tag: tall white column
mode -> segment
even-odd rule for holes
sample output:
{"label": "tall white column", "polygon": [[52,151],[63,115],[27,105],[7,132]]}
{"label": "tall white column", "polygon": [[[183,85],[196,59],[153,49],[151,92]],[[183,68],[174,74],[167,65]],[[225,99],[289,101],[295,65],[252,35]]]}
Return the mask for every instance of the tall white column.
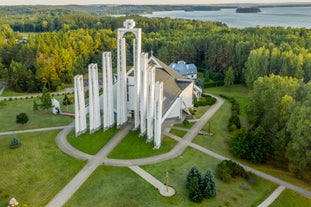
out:
{"label": "tall white column", "polygon": [[[133,109],[134,107],[134,129],[138,128],[140,122],[139,115],[139,109],[140,79],[140,64],[141,42],[141,28],[134,28],[136,23],[132,20],[126,20],[124,23],[124,28],[119,28],[118,31],[118,93],[117,98],[118,96],[117,113],[117,126],[119,127],[127,121],[127,98],[132,98],[134,104]],[[133,52],[134,74],[134,97],[128,97],[127,91],[126,76],[126,51],[125,46],[126,44],[123,35],[128,32],[135,34],[135,38],[133,41]]]}
{"label": "tall white column", "polygon": [[155,67],[149,67],[148,70],[148,77],[147,96],[147,138],[146,142],[151,142],[153,138],[153,134],[154,112],[154,104],[155,93],[154,89],[155,83]]}
{"label": "tall white column", "polygon": [[117,127],[119,127],[124,124],[127,120],[127,90],[126,69],[126,43],[122,33],[121,34],[120,29],[118,29],[118,51],[117,72]]}
{"label": "tall white column", "polygon": [[140,61],[141,55],[141,29],[137,28],[135,29],[131,29],[134,31],[132,31],[135,35],[135,39],[133,39],[133,45],[134,65],[134,80],[135,78],[134,87],[135,92],[134,103],[135,104],[134,106],[135,110],[134,115],[134,129],[136,129],[139,127],[140,121],[140,100],[141,80],[141,59]]}
{"label": "tall white column", "polygon": [[147,68],[148,70],[148,54],[146,53],[142,53],[141,56],[141,81],[140,100],[140,136],[141,136],[145,135],[146,131],[146,127],[147,109],[147,97],[148,83],[148,79],[147,77],[148,73]]}
{"label": "tall white column", "polygon": [[162,118],[162,114],[163,96],[163,82],[157,82],[155,85],[155,100],[156,98],[155,105],[155,109],[154,130],[154,147],[155,149],[159,149],[161,145],[161,132]]}
{"label": "tall white column", "polygon": [[89,109],[90,129],[90,133],[93,133],[98,130],[101,126],[100,114],[99,97],[98,77],[98,73],[97,64],[90,64],[88,68],[89,80]]}
{"label": "tall white column", "polygon": [[86,117],[85,102],[84,95],[84,91],[83,76],[81,75],[76,75],[74,78],[74,83],[75,111],[75,135],[78,136],[83,133],[87,130]]}
{"label": "tall white column", "polygon": [[113,96],[112,71],[112,67],[111,52],[104,52],[102,55],[103,75],[103,126],[104,130],[108,130],[107,129],[112,127],[114,123],[114,117],[113,100]]}

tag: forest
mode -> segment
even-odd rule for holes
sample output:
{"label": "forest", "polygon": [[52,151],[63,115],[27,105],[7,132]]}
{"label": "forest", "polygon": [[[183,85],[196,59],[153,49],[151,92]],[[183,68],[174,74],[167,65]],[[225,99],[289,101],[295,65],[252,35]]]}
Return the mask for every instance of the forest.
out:
{"label": "forest", "polygon": [[[88,63],[98,63],[101,69],[101,52],[106,51],[112,51],[114,68],[116,67],[117,33],[117,28],[122,27],[125,18],[132,18],[143,31],[142,50],[153,54],[167,64],[181,60],[196,64],[200,72],[204,72],[204,79],[200,82],[206,87],[216,85],[223,85],[229,73],[233,75],[231,82],[237,84],[245,84],[252,92],[251,100],[247,110],[252,134],[261,134],[261,141],[272,144],[265,157],[272,160],[281,167],[286,168],[302,178],[311,179],[311,139],[310,135],[311,111],[311,28],[257,27],[240,29],[230,28],[223,23],[217,22],[163,18],[146,18],[134,15],[123,17],[99,16],[83,14],[76,11],[60,10],[40,10],[28,15],[24,13],[15,15],[13,19],[11,14],[5,15],[0,19],[0,79],[7,79],[7,84],[12,90],[19,91],[34,92],[41,91],[45,87],[52,91],[59,90],[72,83],[74,74],[85,74]],[[241,133],[236,138],[238,145],[245,136]],[[131,50],[130,43],[126,49]],[[255,146],[257,150],[263,150]]]}

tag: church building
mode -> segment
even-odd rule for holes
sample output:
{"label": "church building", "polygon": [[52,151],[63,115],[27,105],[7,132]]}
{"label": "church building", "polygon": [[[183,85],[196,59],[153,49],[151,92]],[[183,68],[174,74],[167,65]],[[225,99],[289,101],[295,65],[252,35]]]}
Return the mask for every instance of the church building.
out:
{"label": "church building", "polygon": [[[87,108],[85,104],[84,95],[83,77],[80,75],[75,76],[75,131],[77,136],[85,132],[88,124],[90,133],[102,128],[105,130],[115,125],[120,128],[123,125],[130,119],[134,121],[134,130],[140,130],[140,136],[147,135],[147,142],[154,141],[154,148],[157,149],[161,146],[161,128],[162,124],[165,120],[174,118],[181,119],[183,112],[193,107],[193,98],[194,84],[193,80],[186,78],[168,66],[152,55],[148,58],[148,53],[141,53],[141,28],[135,28],[135,22],[132,20],[126,20],[123,28],[118,28],[117,72],[115,81],[113,79],[111,57],[111,52],[103,52],[103,94],[99,97],[98,86],[98,77],[97,64],[89,64],[89,103]],[[131,32],[135,37],[133,40],[133,67],[127,71],[126,58],[126,41],[124,35]],[[89,124],[86,123],[86,115],[89,114]],[[100,117],[102,111],[102,119]]]}

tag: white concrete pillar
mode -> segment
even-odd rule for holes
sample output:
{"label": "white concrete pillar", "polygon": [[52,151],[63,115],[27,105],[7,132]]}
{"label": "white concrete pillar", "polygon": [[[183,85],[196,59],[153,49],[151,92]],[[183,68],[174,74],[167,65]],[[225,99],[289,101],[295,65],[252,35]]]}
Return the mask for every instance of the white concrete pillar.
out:
{"label": "white concrete pillar", "polygon": [[[140,92],[140,72],[141,74],[140,65],[141,41],[141,28],[134,28],[136,23],[132,20],[126,20],[124,23],[124,28],[119,28],[118,31],[118,85],[119,83],[118,90],[118,97],[117,114],[118,112],[117,119],[117,126],[119,127],[127,121],[128,110],[127,112],[127,102],[128,98],[133,99],[134,107],[134,129],[138,129],[140,122],[139,116],[140,108],[140,100],[139,96]],[[125,46],[126,44],[123,35],[128,32],[135,34],[135,38],[133,41],[133,52],[134,74],[134,97],[128,97],[126,79],[126,50]]]}
{"label": "white concrete pillar", "polygon": [[154,107],[155,101],[154,103],[155,93],[154,87],[155,85],[155,67],[149,67],[147,71],[148,71],[148,76],[147,95],[147,138],[146,142],[151,142],[153,138],[153,134],[154,124],[153,126],[154,120]]}
{"label": "white concrete pillar", "polygon": [[103,129],[106,130],[112,127],[115,121],[114,119],[113,98],[113,93],[112,72],[112,67],[111,52],[104,52],[102,55],[103,76]]}
{"label": "white concrete pillar", "polygon": [[161,145],[161,132],[162,118],[162,114],[163,96],[163,82],[156,82],[155,87],[155,103],[154,126],[154,147],[155,149],[159,149]]}
{"label": "white concrete pillar", "polygon": [[140,100],[140,136],[141,136],[145,135],[146,131],[146,127],[147,109],[147,99],[148,81],[148,77],[147,79],[148,71],[148,54],[146,53],[142,53],[141,56],[141,81]]}
{"label": "white concrete pillar", "polygon": [[135,95],[134,100],[135,98],[134,102],[135,106],[134,105],[135,110],[134,117],[134,129],[137,129],[139,126],[140,122],[140,118],[139,114],[140,110],[140,100],[141,80],[141,55],[141,29],[139,28],[134,28],[136,29],[132,29],[132,31],[135,35],[135,39],[133,39],[133,43],[134,67],[134,75],[135,81],[134,85],[136,97]]}
{"label": "white concrete pillar", "polygon": [[93,133],[98,130],[101,126],[100,113],[99,96],[98,77],[98,73],[97,64],[91,64],[88,66],[89,82],[89,111],[90,129],[90,133]]}
{"label": "white concrete pillar", "polygon": [[74,78],[74,90],[75,110],[75,136],[79,136],[79,135],[84,133],[87,129],[86,118],[85,101],[84,96],[84,89],[83,76],[81,75],[76,75]]}
{"label": "white concrete pillar", "polygon": [[118,128],[122,125],[127,121],[127,89],[126,70],[126,45],[124,37],[123,39],[123,35],[120,30],[119,28],[118,31],[118,49],[117,74],[117,126]]}

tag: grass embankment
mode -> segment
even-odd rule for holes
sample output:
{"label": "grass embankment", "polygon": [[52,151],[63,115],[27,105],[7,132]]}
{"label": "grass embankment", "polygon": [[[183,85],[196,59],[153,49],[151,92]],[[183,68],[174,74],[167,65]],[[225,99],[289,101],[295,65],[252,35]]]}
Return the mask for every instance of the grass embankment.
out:
{"label": "grass embankment", "polygon": [[120,159],[135,159],[154,156],[168,152],[176,145],[176,141],[166,137],[162,137],[162,143],[160,149],[154,150],[153,151],[154,144],[152,140],[152,142],[146,143],[146,136],[140,137],[139,136],[139,130],[135,131],[133,131],[129,132],[127,136],[120,142],[108,156],[109,158]]}
{"label": "grass embankment", "polygon": [[[0,131],[10,131],[30,129],[37,128],[41,128],[59,126],[68,125],[72,120],[73,122],[73,117],[66,116],[60,115],[52,115],[52,109],[47,110],[43,111],[34,111],[33,108],[34,99],[24,99],[22,100],[3,101],[0,107]],[[29,116],[29,121],[24,125],[16,123],[16,115],[23,112]],[[62,102],[63,96],[59,96],[55,98]],[[73,105],[71,105],[67,108],[73,108]],[[64,106],[60,106],[65,110]]]}
{"label": "grass embankment", "polygon": [[73,196],[65,206],[67,207],[74,206],[149,206],[157,207],[168,206],[237,206],[255,206],[264,200],[277,186],[272,183],[259,178],[257,185],[250,185],[242,179],[238,178],[229,183],[224,183],[216,177],[217,187],[217,196],[212,199],[205,199],[201,204],[197,204],[190,201],[188,197],[188,191],[185,186],[186,179],[189,169],[193,166],[197,166],[203,175],[208,168],[215,172],[216,166],[220,161],[195,150],[188,148],[180,157],[167,161],[156,164],[145,166],[143,168],[165,184],[165,174],[169,171],[169,185],[174,187],[176,194],[172,197],[167,198],[160,195],[157,189],[127,168],[121,167],[111,167],[103,166],[99,167],[83,185]]}
{"label": "grass embankment", "polygon": [[90,134],[87,132],[77,137],[74,134],[74,132],[71,132],[67,137],[68,142],[74,147],[81,151],[89,154],[94,155],[118,132],[118,130],[116,127],[112,127],[114,128],[109,129],[106,131],[100,130],[92,134]]}
{"label": "grass embankment", "polygon": [[31,207],[44,206],[65,186],[84,165],[85,163],[70,157],[59,150],[55,143],[55,137],[59,131],[46,131],[42,132],[20,134],[16,135],[22,144],[21,148],[11,149],[8,147],[13,136],[12,135],[4,136],[0,136],[0,164],[1,168],[0,173],[0,206],[6,206],[11,197],[15,197],[22,207],[24,203]]}

